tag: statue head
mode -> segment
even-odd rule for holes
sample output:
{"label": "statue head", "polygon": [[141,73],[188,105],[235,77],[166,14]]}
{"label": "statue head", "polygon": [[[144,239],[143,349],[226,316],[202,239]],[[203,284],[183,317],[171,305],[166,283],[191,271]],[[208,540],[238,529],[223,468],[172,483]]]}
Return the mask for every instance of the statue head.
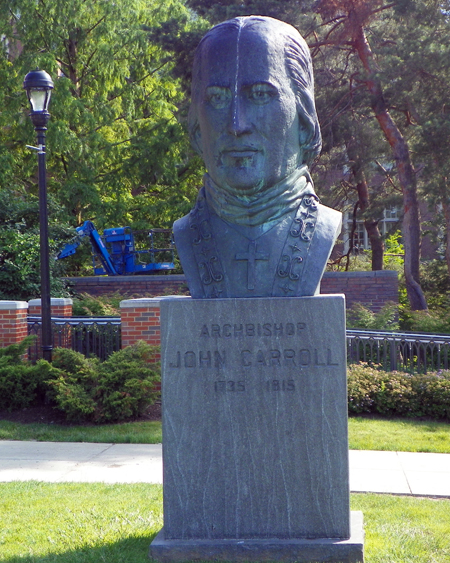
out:
{"label": "statue head", "polygon": [[286,23],[268,17],[251,16],[232,19],[215,26],[204,36],[197,49],[194,61],[192,88],[192,102],[189,114],[189,130],[193,146],[202,155],[209,174],[216,183],[236,195],[251,197],[268,189],[291,174],[299,167],[310,164],[321,150],[321,136],[314,101],[314,87],[311,58],[308,47],[298,31]]}

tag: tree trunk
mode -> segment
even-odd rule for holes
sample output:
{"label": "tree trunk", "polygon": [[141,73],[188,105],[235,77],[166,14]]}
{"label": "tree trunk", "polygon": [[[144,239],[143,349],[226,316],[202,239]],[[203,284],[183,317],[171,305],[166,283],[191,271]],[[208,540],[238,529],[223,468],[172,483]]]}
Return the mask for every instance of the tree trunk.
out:
{"label": "tree trunk", "polygon": [[[369,189],[359,156],[356,147],[357,140],[352,136],[351,140],[347,146],[347,153],[351,163],[352,173],[355,179],[359,203],[359,208],[363,214],[370,208],[370,200]],[[383,270],[384,245],[378,226],[378,221],[364,219],[364,225],[370,241],[372,252],[372,270]]]}
{"label": "tree trunk", "polygon": [[363,28],[359,26],[354,38],[354,45],[367,74],[367,85],[371,98],[371,105],[377,120],[392,149],[397,169],[399,181],[403,195],[404,214],[403,221],[403,242],[405,251],[404,268],[406,287],[409,302],[412,310],[427,310],[427,303],[419,282],[420,248],[420,221],[418,205],[416,179],[410,158],[408,146],[406,141],[387,110],[380,81],[376,75],[377,67]]}
{"label": "tree trunk", "polygon": [[378,226],[378,221],[365,220],[364,223],[371,244],[372,256],[372,270],[383,270],[384,245]]}
{"label": "tree trunk", "polygon": [[442,199],[443,210],[445,219],[446,230],[446,237],[445,256],[448,272],[450,277],[450,200],[444,196]]}

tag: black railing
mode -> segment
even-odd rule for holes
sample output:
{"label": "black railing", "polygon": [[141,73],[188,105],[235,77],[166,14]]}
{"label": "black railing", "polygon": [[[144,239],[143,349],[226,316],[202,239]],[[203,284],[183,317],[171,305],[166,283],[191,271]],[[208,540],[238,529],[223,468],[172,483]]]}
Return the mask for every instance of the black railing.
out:
{"label": "black railing", "polygon": [[[60,318],[54,317],[52,321],[53,347],[61,347],[70,348],[87,356],[97,356],[103,361],[115,351],[120,350],[121,346],[121,319],[117,317],[86,318],[82,317]],[[31,360],[35,360],[41,356],[40,345],[41,317],[28,317],[28,333],[38,336],[34,345],[29,351],[29,356]]]}
{"label": "black railing", "polygon": [[[450,368],[450,335],[445,335],[348,329],[346,333],[347,339],[347,359],[349,363],[365,362],[371,364],[381,365],[387,371],[399,370],[409,372],[419,372],[436,371]],[[73,317],[71,318],[52,318],[53,346],[71,348],[87,356],[97,356],[103,361],[111,354],[121,348],[121,319],[117,317],[101,317],[95,318]],[[40,333],[41,321],[40,317],[28,317],[28,333],[38,335],[37,341],[29,353],[30,359],[35,360],[40,356]]]}
{"label": "black railing", "polygon": [[450,335],[374,331],[357,330],[349,329],[347,333],[347,357],[349,363],[366,362],[370,364],[377,364],[382,365],[384,369],[389,371],[398,370],[409,372],[418,372],[437,371],[443,369],[449,369],[450,361]]}

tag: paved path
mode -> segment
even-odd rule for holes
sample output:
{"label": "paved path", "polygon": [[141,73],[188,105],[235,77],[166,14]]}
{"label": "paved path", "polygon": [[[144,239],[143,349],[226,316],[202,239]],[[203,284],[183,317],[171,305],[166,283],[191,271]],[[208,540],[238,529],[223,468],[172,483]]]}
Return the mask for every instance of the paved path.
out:
{"label": "paved path", "polygon": [[[33,480],[52,482],[60,482],[155,483],[162,483],[162,456],[161,445],[147,445],[68,443],[0,441],[0,481]],[[368,492],[450,497],[450,454],[362,451],[351,450],[350,455],[350,487],[352,492]]]}

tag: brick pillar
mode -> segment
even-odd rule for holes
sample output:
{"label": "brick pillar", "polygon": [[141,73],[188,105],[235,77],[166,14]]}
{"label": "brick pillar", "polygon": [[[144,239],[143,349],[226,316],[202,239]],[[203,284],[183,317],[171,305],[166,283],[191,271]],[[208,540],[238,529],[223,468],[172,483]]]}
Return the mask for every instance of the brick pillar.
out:
{"label": "brick pillar", "polygon": [[0,346],[3,347],[21,342],[28,335],[27,322],[27,317],[28,303],[20,301],[0,301]]}
{"label": "brick pillar", "polygon": [[[121,328],[122,348],[133,344],[140,340],[142,340],[153,346],[160,346],[161,342],[160,309],[160,303],[162,299],[166,299],[171,297],[182,298],[186,298],[186,296],[181,296],[166,296],[162,297],[134,299],[121,301],[120,305],[121,315]],[[154,359],[160,360],[159,354]],[[157,389],[160,390],[159,383]]]}
{"label": "brick pillar", "polygon": [[121,315],[121,328],[122,348],[136,343],[137,341],[142,340],[153,346],[160,346],[160,302],[161,298],[142,298],[140,299],[133,299],[121,301],[120,305]]}
{"label": "brick pillar", "polygon": [[133,344],[139,340],[142,340],[153,346],[158,346],[161,344],[160,321],[160,301],[166,299],[190,299],[190,296],[177,295],[173,296],[164,296],[152,298],[143,298],[120,301],[121,320],[122,348]]}
{"label": "brick pillar", "polygon": [[[72,317],[72,307],[73,303],[72,299],[68,298],[51,298],[51,317]],[[31,316],[41,316],[41,299],[33,299],[28,302],[29,308],[28,314]]]}

